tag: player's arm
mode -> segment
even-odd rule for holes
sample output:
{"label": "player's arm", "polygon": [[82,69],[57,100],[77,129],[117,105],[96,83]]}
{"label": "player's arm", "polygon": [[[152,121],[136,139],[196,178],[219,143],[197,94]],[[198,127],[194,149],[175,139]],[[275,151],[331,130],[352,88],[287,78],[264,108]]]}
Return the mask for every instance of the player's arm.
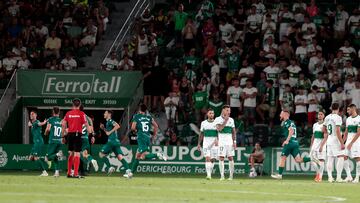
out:
{"label": "player's arm", "polygon": [[131,123],[131,129],[134,133],[135,132],[137,131],[136,126],[137,123],[135,121]]}
{"label": "player's arm", "polygon": [[336,128],[336,135],[341,145],[341,149],[344,149],[344,143],[341,133],[340,126],[337,125]]}
{"label": "player's arm", "polygon": [[347,140],[348,133],[348,129],[346,128],[343,136],[343,140]]}
{"label": "player's arm", "polygon": [[223,123],[219,124],[216,125],[216,127],[218,131],[219,132],[223,130],[227,123],[229,119],[229,117],[224,117],[224,119]]}
{"label": "player's arm", "polygon": [[153,131],[153,137],[155,138],[157,134],[158,130],[159,126],[158,128],[158,125],[154,119],[152,119]]}
{"label": "player's arm", "polygon": [[48,123],[45,130],[44,134],[46,135],[50,135],[49,134],[51,128],[51,125],[52,124]]}
{"label": "player's arm", "polygon": [[203,132],[201,130],[198,140],[197,150],[200,151],[201,149],[201,144],[203,140],[204,136]]}
{"label": "player's arm", "polygon": [[350,150],[353,144],[354,143],[355,143],[360,136],[360,125],[357,129],[357,133],[356,134],[353,138],[351,142],[349,144],[347,148],[349,149],[347,150]]}
{"label": "player's arm", "polygon": [[310,150],[312,146],[314,141],[314,134],[312,134],[311,141]]}
{"label": "player's arm", "polygon": [[62,132],[61,130],[62,137],[63,137],[67,136],[65,135],[67,124],[67,123],[66,119],[63,119],[61,123],[62,123]]}
{"label": "player's arm", "polygon": [[106,129],[104,129],[104,132],[107,133],[105,134],[109,136],[110,135],[114,132],[116,132],[119,128],[120,130],[120,126],[117,122],[113,121],[113,127],[110,131],[106,131]]}
{"label": "player's arm", "polygon": [[289,132],[287,137],[285,141],[284,141],[282,146],[284,146],[288,144],[294,132],[293,128],[291,127],[288,128],[288,132]]}
{"label": "player's arm", "polygon": [[40,127],[45,125],[47,123],[47,119],[46,118],[43,122],[39,122],[38,125],[39,127],[40,125]]}
{"label": "player's arm", "polygon": [[232,134],[233,146],[235,150],[236,147],[236,129],[234,126],[232,129]]}
{"label": "player's arm", "polygon": [[320,144],[319,152],[322,152],[323,148],[325,145],[327,141],[328,137],[328,135],[326,125],[324,125],[322,131],[323,129],[323,135],[324,137],[321,143]]}

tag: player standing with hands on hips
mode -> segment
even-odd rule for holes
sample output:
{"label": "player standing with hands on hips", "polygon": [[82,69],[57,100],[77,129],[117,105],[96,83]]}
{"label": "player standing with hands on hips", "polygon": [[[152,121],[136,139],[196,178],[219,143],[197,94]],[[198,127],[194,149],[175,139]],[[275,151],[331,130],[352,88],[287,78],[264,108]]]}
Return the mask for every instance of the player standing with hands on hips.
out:
{"label": "player standing with hands on hips", "polygon": [[[82,129],[83,125],[85,125],[90,135],[91,131],[90,127],[86,119],[86,116],[84,112],[80,110],[81,101],[77,98],[73,100],[72,110],[67,112],[62,122],[62,137],[65,137],[65,132],[66,128],[68,129],[67,138],[69,155],[68,158],[68,169],[67,178],[84,178],[81,176],[79,176],[80,154],[82,146],[82,139],[81,141],[82,133]],[[74,176],[71,175],[71,169],[74,164]]]}

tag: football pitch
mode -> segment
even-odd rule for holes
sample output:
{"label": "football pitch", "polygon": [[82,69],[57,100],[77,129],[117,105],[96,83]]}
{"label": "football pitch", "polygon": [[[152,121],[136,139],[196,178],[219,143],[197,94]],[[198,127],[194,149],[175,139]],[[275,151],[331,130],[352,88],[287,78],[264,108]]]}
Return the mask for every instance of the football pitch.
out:
{"label": "football pitch", "polygon": [[271,179],[267,176],[263,177],[259,177],[251,179],[245,176],[236,177],[233,181],[219,181],[218,177],[215,177],[211,180],[205,180],[204,176],[198,175],[146,174],[138,174],[132,179],[128,180],[120,177],[119,173],[114,174],[110,177],[103,174],[88,176],[84,179],[69,179],[64,176],[57,178],[51,176],[47,177],[38,177],[39,173],[31,172],[8,172],[0,171],[0,202],[32,202],[36,203],[59,202],[100,202],[104,203],[117,202],[201,202],[219,202],[223,203],[230,202],[344,202],[360,202],[360,184],[340,183],[316,183],[308,176],[284,176],[284,179],[280,181]]}

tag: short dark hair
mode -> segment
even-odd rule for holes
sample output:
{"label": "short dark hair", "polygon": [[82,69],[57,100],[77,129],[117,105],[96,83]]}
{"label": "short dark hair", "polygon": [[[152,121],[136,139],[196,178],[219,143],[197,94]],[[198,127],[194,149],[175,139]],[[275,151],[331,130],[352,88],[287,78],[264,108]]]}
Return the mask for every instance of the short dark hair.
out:
{"label": "short dark hair", "polygon": [[57,107],[53,107],[53,113],[55,114],[59,114],[60,110],[60,108],[56,106]]}
{"label": "short dark hair", "polygon": [[146,112],[147,110],[147,106],[145,104],[141,104],[140,107],[140,111],[142,112]]}
{"label": "short dark hair", "polygon": [[351,104],[347,107],[353,108],[357,108],[358,107],[354,104]]}
{"label": "short dark hair", "polygon": [[114,111],[113,113],[113,110],[106,110],[109,114],[113,115]]}
{"label": "short dark hair", "polygon": [[266,83],[268,83],[272,85],[274,84],[274,81],[272,80],[266,80]]}
{"label": "short dark hair", "polygon": [[209,109],[206,111],[210,112],[208,111],[215,111],[211,108],[207,108]]}
{"label": "short dark hair", "polygon": [[73,106],[78,107],[80,107],[81,103],[81,100],[79,98],[75,98],[74,100],[73,98],[72,104],[73,102]]}
{"label": "short dark hair", "polygon": [[230,105],[223,105],[222,109],[229,108],[230,108]]}
{"label": "short dark hair", "polygon": [[331,109],[334,110],[339,110],[339,104],[338,103],[334,103],[331,105]]}
{"label": "short dark hair", "polygon": [[36,114],[37,114],[37,110],[34,109],[29,112],[32,113],[32,112]]}

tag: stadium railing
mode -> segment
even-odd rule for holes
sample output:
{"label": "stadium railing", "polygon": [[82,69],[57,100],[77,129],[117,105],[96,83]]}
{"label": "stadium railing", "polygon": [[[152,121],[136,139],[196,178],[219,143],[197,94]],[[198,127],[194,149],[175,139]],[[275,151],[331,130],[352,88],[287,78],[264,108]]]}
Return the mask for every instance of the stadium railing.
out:
{"label": "stadium railing", "polygon": [[10,80],[0,100],[0,131],[1,131],[7,120],[13,108],[16,103],[16,75],[17,71],[15,70],[12,75]]}

